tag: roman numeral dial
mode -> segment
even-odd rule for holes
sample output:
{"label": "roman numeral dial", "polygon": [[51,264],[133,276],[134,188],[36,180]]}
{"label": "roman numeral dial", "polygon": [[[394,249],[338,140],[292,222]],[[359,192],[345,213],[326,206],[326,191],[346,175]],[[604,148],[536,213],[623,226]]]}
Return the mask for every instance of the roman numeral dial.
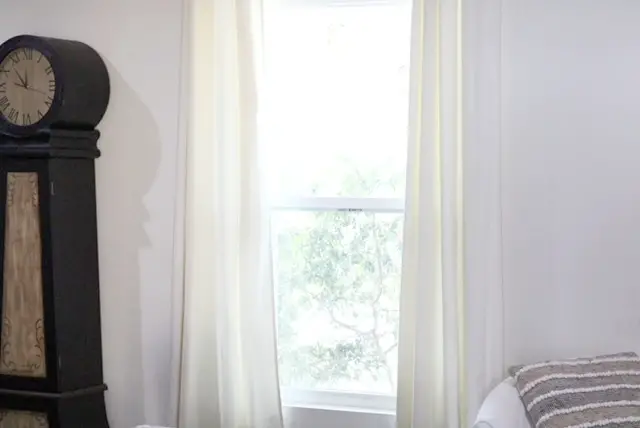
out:
{"label": "roman numeral dial", "polygon": [[0,116],[12,124],[19,126],[29,126],[35,124],[43,118],[52,107],[55,97],[57,85],[55,72],[48,59],[45,55],[32,48],[17,48],[0,60]]}

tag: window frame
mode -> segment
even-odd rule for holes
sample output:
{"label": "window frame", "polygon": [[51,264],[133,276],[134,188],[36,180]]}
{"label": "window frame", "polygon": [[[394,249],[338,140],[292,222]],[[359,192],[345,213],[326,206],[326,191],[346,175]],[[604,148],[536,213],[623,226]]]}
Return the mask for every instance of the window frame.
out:
{"label": "window frame", "polygon": [[[360,425],[375,428],[389,427],[395,419],[397,393],[386,394],[291,387],[280,385],[281,401],[286,413],[290,409],[297,416],[293,418],[293,425],[301,421],[300,425],[309,428],[325,427],[344,428]],[[405,214],[405,197],[373,196],[334,196],[307,194],[285,194],[271,193],[269,197],[269,210],[270,214],[286,212],[337,212],[383,214]],[[312,0],[301,3],[300,7],[320,8],[336,6],[360,6],[364,3],[369,3],[373,6],[392,6],[397,5],[411,7],[412,3],[408,0],[328,0]],[[398,149],[407,151],[404,139]],[[274,277],[275,275],[275,255],[278,250],[274,248]],[[273,13],[266,10],[266,14]],[[266,92],[272,96],[271,91]],[[289,0],[283,0],[284,4]]]}
{"label": "window frame", "polygon": [[386,213],[404,213],[405,209],[405,205],[404,198],[372,197],[342,197],[306,196],[291,196],[289,197],[277,197],[272,200],[271,207],[271,211],[336,211],[359,212]]}

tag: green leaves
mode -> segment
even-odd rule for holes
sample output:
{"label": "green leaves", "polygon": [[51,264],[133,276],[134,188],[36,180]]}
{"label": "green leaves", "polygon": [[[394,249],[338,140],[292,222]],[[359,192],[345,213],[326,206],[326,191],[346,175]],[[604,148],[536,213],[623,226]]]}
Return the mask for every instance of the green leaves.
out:
{"label": "green leaves", "polygon": [[277,258],[279,353],[281,382],[285,385],[314,388],[331,388],[386,392],[390,392],[395,388],[399,290],[401,263],[402,215],[365,212],[298,212],[277,214],[281,227],[277,244]]}

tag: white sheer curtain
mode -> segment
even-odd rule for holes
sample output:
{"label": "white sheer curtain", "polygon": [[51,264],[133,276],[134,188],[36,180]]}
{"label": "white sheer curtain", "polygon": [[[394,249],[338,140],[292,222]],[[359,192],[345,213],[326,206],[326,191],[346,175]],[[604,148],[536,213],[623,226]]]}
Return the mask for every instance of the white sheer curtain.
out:
{"label": "white sheer curtain", "polygon": [[[469,426],[485,391],[502,373],[502,331],[500,316],[487,316],[488,311],[501,310],[499,263],[499,213],[499,189],[493,173],[499,169],[499,150],[494,150],[497,141],[487,127],[496,128],[490,120],[499,115],[485,89],[500,86],[492,74],[499,65],[499,56],[484,47],[500,32],[499,26],[488,31],[482,26],[493,25],[479,9],[496,6],[494,1],[480,3],[470,0],[414,0],[412,29],[411,90],[406,212],[401,295],[397,428],[457,428]],[[478,170],[474,162],[496,167],[495,171]],[[468,144],[477,145],[469,151],[477,158],[465,159]],[[468,170],[476,182],[468,183],[462,180]],[[482,147],[494,158],[483,158]],[[489,123],[484,129],[480,123],[483,118]],[[476,203],[483,195],[487,199],[480,204]],[[472,202],[471,209],[465,206],[468,200]],[[485,106],[491,113],[482,113]],[[491,230],[491,236],[482,230]]]}
{"label": "white sheer curtain", "polygon": [[186,80],[189,97],[187,121],[185,238],[184,247],[184,299],[178,419],[180,428],[282,428],[282,420],[277,365],[274,306],[267,206],[264,202],[261,154],[257,143],[258,85],[261,38],[261,0],[191,0],[187,22],[189,74]]}

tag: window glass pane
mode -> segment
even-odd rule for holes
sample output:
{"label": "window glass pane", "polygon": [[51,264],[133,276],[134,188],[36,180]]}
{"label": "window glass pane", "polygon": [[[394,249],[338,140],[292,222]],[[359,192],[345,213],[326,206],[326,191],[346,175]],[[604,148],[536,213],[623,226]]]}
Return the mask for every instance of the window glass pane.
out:
{"label": "window glass pane", "polygon": [[277,287],[278,339],[281,385],[290,387],[395,394],[397,367],[398,314],[401,263],[403,215],[399,214],[354,212],[287,212],[274,212],[273,221],[275,236],[275,271]]}
{"label": "window glass pane", "polygon": [[410,31],[410,2],[401,0],[393,2],[317,1],[279,3],[267,3],[266,38],[267,102],[264,111],[264,133],[271,158],[273,187],[280,194],[365,197],[402,197],[404,193],[408,98]]}

